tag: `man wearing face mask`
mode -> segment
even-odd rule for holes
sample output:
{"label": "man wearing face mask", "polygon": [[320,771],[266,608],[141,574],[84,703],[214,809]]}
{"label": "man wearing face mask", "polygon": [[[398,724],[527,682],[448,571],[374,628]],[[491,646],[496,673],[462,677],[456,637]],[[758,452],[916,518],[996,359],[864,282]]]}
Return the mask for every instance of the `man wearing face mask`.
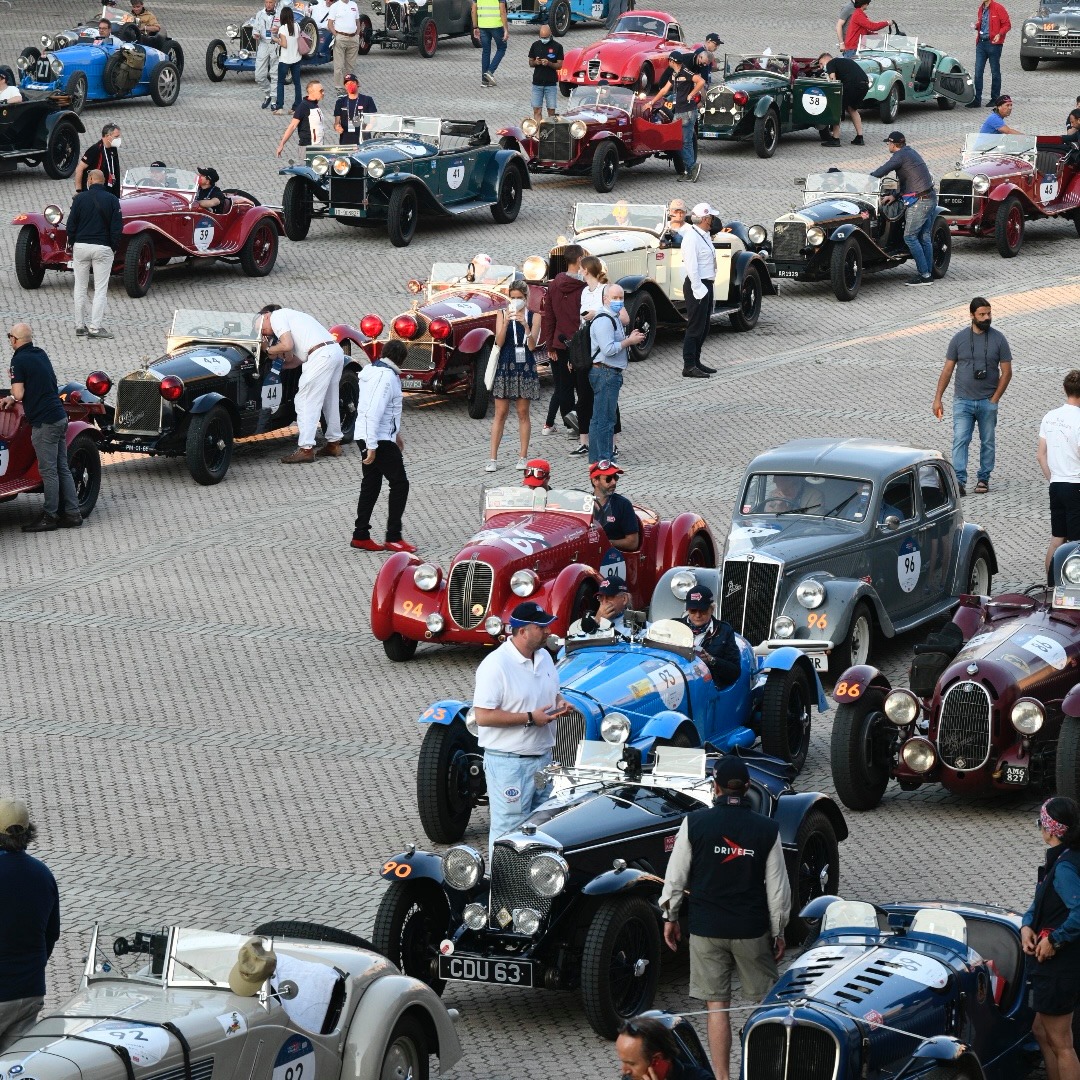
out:
{"label": "man wearing face mask", "polygon": [[106,189],[119,197],[121,189],[121,174],[119,165],[118,150],[121,145],[121,136],[119,126],[114,123],[108,123],[103,126],[101,140],[88,148],[81,158],[74,175],[76,191],[80,192],[86,190],[86,174],[91,170],[98,170],[102,172]]}
{"label": "man wearing face mask", "polygon": [[589,373],[589,383],[593,391],[593,407],[589,431],[589,459],[592,463],[613,458],[615,426],[623,374],[628,364],[628,350],[644,340],[645,334],[637,328],[626,334],[620,318],[624,305],[624,288],[616,283],[604,287],[604,306],[590,322],[590,345],[594,362]]}
{"label": "man wearing face mask", "polygon": [[717,369],[703,365],[700,360],[701,351],[709,332],[714,301],[714,285],[717,267],[715,247],[712,238],[713,224],[720,225],[719,213],[707,202],[696,204],[690,215],[693,224],[684,224],[681,230],[682,239],[681,247],[685,277],[683,284],[683,293],[687,311],[687,322],[683,346],[683,377],[696,378],[709,378]]}
{"label": "man wearing face mask", "polygon": [[938,381],[933,404],[933,415],[940,420],[944,417],[943,398],[955,368],[956,380],[954,393],[952,461],[959,483],[960,495],[966,495],[968,452],[974,428],[978,423],[980,439],[980,457],[975,494],[989,492],[989,478],[995,463],[995,436],[998,414],[998,404],[1012,378],[1012,360],[1010,348],[1004,335],[991,327],[992,315],[990,301],[982,297],[975,297],[970,301],[971,325],[953,336],[947,350],[947,357]]}
{"label": "man wearing face mask", "polygon": [[540,122],[545,104],[549,117],[555,117],[556,110],[558,70],[562,65],[564,54],[562,46],[554,39],[550,25],[545,23],[540,26],[538,40],[533,43],[528,54],[529,66],[533,69],[531,98],[534,120]]}

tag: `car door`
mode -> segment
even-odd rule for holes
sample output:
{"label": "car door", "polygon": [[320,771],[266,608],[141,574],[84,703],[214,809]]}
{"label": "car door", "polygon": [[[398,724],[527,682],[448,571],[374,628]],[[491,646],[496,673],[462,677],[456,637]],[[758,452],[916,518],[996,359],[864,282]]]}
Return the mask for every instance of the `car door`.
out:
{"label": "car door", "polygon": [[440,154],[438,158],[438,192],[443,202],[450,205],[467,200],[476,194],[477,178],[475,166],[476,162],[476,151],[469,152]]}
{"label": "car door", "polygon": [[949,594],[957,539],[956,521],[957,517],[957,494],[952,488],[942,467],[936,463],[925,463],[919,466],[917,473],[922,520],[916,533],[920,546],[923,569],[921,594],[924,605],[931,608]]}
{"label": "car door", "polygon": [[840,123],[842,112],[841,102],[843,89],[840,83],[825,79],[801,76],[793,79],[792,92],[791,126],[795,128],[829,126]]}
{"label": "car door", "polygon": [[933,80],[933,89],[936,96],[956,103],[966,105],[974,101],[975,93],[973,78],[957,61],[945,58],[939,61]]}
{"label": "car door", "polygon": [[926,570],[922,545],[918,531],[921,521],[919,505],[916,495],[915,469],[909,469],[890,478],[882,488],[873,512],[875,534],[872,544],[871,566],[874,587],[893,620],[904,620],[920,607]]}

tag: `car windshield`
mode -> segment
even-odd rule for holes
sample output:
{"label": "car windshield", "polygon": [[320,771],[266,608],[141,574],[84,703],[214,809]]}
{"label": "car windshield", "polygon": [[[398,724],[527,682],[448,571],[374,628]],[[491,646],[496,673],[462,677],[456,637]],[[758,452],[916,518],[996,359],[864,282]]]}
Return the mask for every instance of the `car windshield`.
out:
{"label": "car windshield", "polygon": [[365,113],[363,117],[361,135],[362,140],[383,139],[394,135],[415,137],[438,144],[442,126],[442,119],[426,117],[409,117],[380,113]]}
{"label": "car windshield", "polygon": [[181,309],[175,312],[170,338],[190,338],[213,339],[220,338],[243,341],[258,341],[260,336],[254,325],[259,316],[255,313],[221,312]]}
{"label": "car windshield", "polygon": [[644,34],[664,38],[667,32],[667,24],[660,19],[650,16],[629,14],[620,17],[612,33],[631,33]]}
{"label": "car windshield", "polygon": [[123,188],[132,190],[145,189],[168,190],[185,193],[194,193],[198,188],[198,175],[196,171],[169,167],[157,168],[141,167],[126,170],[123,181]]}
{"label": "car windshield", "polygon": [[965,158],[976,158],[986,155],[1022,155],[1036,152],[1036,135],[1014,134],[1009,135],[989,133],[987,134],[968,134],[965,139],[963,154]]}
{"label": "car windshield", "polygon": [[[881,180],[868,174],[838,170],[809,175],[806,179],[804,190],[807,202],[816,200],[823,194],[854,194],[877,195],[880,189]],[[809,198],[813,195],[814,199]]]}
{"label": "car windshield", "polygon": [[790,75],[791,65],[791,57],[784,55],[758,54],[746,55],[735,55],[725,54],[725,78],[738,73],[770,73],[786,77]]}
{"label": "car windshield", "polygon": [[173,937],[173,945],[166,970],[166,978],[169,985],[198,986],[229,990],[228,977],[237,960],[238,949],[250,939],[250,935],[240,935],[197,929],[177,928]]}
{"label": "car windshield", "polygon": [[864,520],[872,500],[873,486],[870,480],[797,473],[751,474],[748,479],[740,507],[741,516],[803,516],[840,519],[844,521],[859,522]]}
{"label": "car windshield", "polygon": [[494,264],[490,265],[480,277],[476,277],[472,263],[437,262],[433,265],[428,281],[428,295],[464,285],[477,285],[491,289],[505,288],[516,276],[516,267]]}
{"label": "car windshield", "polygon": [[567,111],[578,110],[597,110],[616,109],[628,113],[632,111],[636,92],[626,87],[602,86],[577,86],[572,91]]}
{"label": "car windshield", "polygon": [[104,5],[99,19],[106,19],[113,23],[128,23],[133,21],[133,17],[131,11],[114,5]]}
{"label": "car windshield", "polygon": [[664,230],[666,219],[666,206],[662,204],[630,204],[622,200],[615,203],[578,203],[575,208],[574,229],[576,234],[592,229],[635,228],[645,229],[658,235]]}
{"label": "car windshield", "polygon": [[495,513],[518,509],[540,511],[545,510],[592,514],[594,498],[593,493],[569,489],[555,489],[549,490],[522,486],[493,488],[484,490],[482,506],[485,518]]}

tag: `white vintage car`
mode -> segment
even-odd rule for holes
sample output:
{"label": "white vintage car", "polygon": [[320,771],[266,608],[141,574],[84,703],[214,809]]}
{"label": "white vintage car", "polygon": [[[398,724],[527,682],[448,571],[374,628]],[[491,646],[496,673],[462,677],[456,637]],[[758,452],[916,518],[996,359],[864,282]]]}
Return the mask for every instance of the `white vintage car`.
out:
{"label": "white vintage car", "polygon": [[[437,1055],[442,1076],[462,1057],[451,1015],[427,985],[407,976],[354,936],[308,923],[267,923],[250,936],[178,927],[120,937],[95,929],[80,990],[59,1008],[47,1009],[34,1027],[0,1051],[1,1080],[387,1080],[406,1077],[427,1080],[430,1055]],[[255,936],[277,956],[276,971],[249,997],[231,992],[229,978],[241,947]]]}

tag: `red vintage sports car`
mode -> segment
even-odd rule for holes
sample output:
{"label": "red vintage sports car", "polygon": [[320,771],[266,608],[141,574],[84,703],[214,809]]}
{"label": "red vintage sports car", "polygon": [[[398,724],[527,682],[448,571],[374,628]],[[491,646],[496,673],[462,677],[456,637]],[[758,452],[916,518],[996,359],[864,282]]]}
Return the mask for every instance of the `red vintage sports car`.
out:
{"label": "red vintage sports car", "polygon": [[1070,218],[1080,235],[1080,152],[1074,143],[1066,143],[1061,136],[971,134],[966,137],[962,160],[957,170],[947,174],[940,180],[938,201],[952,234],[994,238],[1001,257],[1012,258],[1019,252],[1024,236],[1026,221],[1054,217]]}
{"label": "red vintage sports car", "polygon": [[[128,296],[143,297],[150,291],[156,270],[172,259],[238,261],[246,276],[263,277],[273,269],[285,223],[279,209],[261,205],[255,197],[238,189],[225,189],[226,203],[221,212],[201,210],[193,205],[198,197],[198,174],[188,169],[142,167],[126,171],[122,187],[121,210],[124,221],[122,239],[114,261],[113,274],[121,274]],[[21,226],[16,245],[16,276],[24,289],[38,289],[47,270],[66,271],[72,269],[62,208],[52,203],[41,213],[17,213],[11,223]]]}
{"label": "red vintage sports car", "polygon": [[579,490],[511,487],[487,489],[483,497],[483,529],[471,538],[452,561],[448,573],[410,553],[395,553],[384,563],[375,581],[371,609],[372,629],[392,661],[410,660],[419,641],[493,646],[504,640],[506,623],[513,608],[524,599],[532,599],[556,616],[551,633],[561,636],[592,604],[601,576],[619,575],[627,582],[633,607],[647,608],[655,586],[666,570],[679,565],[714,567],[717,548],[709,526],[699,515],[686,511],[670,521],[662,521],[651,510],[635,507],[641,525],[639,550],[628,552],[611,547],[603,530],[593,524],[593,493]]}
{"label": "red vintage sports car", "polygon": [[526,154],[530,172],[550,172],[590,176],[597,192],[610,192],[615,186],[621,167],[638,165],[650,157],[671,160],[682,151],[682,128],[666,110],[646,108],[646,97],[630,88],[601,84],[597,86],[578,86],[573,89],[568,108],[558,116],[541,120],[527,119],[519,126],[499,129],[503,145]]}
{"label": "red vintage sports car", "polygon": [[660,11],[636,10],[620,17],[613,30],[604,38],[584,48],[567,50],[559,74],[560,91],[568,96],[575,84],[597,84],[601,81],[635,87],[644,91],[654,87],[668,65],[668,55],[684,46],[685,42],[681,28],[672,15]]}

